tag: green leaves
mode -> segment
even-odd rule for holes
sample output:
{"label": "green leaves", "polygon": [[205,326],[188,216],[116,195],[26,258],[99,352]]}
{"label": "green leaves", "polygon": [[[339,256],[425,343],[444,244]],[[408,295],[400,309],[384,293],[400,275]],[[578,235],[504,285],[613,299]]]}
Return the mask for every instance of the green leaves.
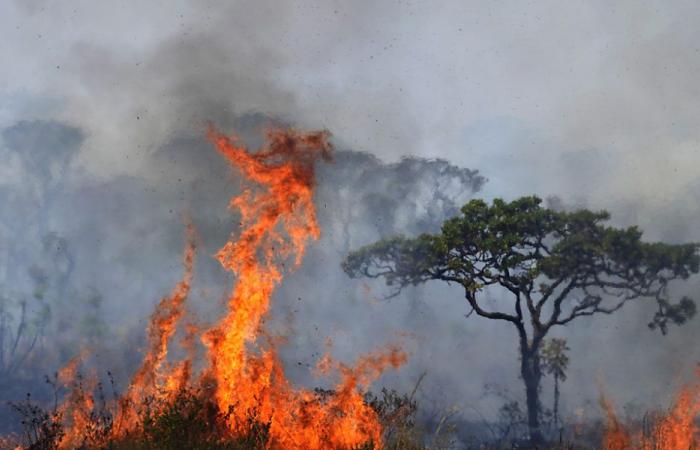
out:
{"label": "green leaves", "polygon": [[427,235],[422,235],[417,238],[410,239],[400,236],[380,241],[374,244],[364,247],[359,250],[348,255],[342,264],[342,268],[349,276],[354,278],[363,276],[373,278],[384,277],[388,285],[399,285],[416,284],[430,279],[429,270],[435,263],[434,255],[442,245],[434,237]]}
{"label": "green leaves", "polygon": [[691,299],[687,297],[682,297],[678,303],[673,304],[663,298],[658,300],[659,308],[652,320],[648,325],[650,329],[659,329],[663,335],[667,333],[669,322],[678,325],[682,325],[694,316],[697,308],[695,302]]}
{"label": "green leaves", "polygon": [[560,338],[553,338],[543,341],[539,351],[542,364],[545,371],[550,374],[557,377],[562,381],[566,381],[566,370],[568,369],[569,359],[567,353],[570,349],[567,344],[566,339]]}

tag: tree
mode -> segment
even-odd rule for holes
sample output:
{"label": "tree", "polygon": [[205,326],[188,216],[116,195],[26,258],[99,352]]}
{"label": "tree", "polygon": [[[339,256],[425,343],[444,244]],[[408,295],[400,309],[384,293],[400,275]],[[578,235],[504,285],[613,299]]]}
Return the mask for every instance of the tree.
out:
{"label": "tree", "polygon": [[[610,218],[606,211],[594,212],[584,209],[571,212],[557,211],[542,207],[540,198],[530,196],[507,202],[497,198],[490,205],[481,200],[472,200],[461,208],[461,215],[444,221],[441,232],[410,238],[399,236],[379,241],[349,254],[341,266],[350,277],[383,278],[396,294],[404,287],[434,280],[460,285],[471,311],[484,318],[512,324],[516,328],[521,359],[520,374],[525,386],[529,434],[534,446],[542,443],[539,394],[542,371],[540,348],[550,330],[586,316],[615,313],[631,300],[647,298],[656,300],[657,310],[648,326],[665,334],[670,323],[682,324],[695,314],[695,303],[685,296],[677,304],[668,299],[668,284],[674,280],[687,278],[698,271],[700,266],[699,245],[694,243],[676,245],[642,242],[642,233],[637,227],[615,228],[602,224]],[[505,298],[492,307],[486,306],[483,293],[487,288],[503,292]]]}
{"label": "tree", "polygon": [[566,372],[569,362],[569,358],[567,353],[570,349],[567,345],[566,339],[560,338],[553,338],[543,342],[540,352],[540,357],[543,363],[543,367],[547,373],[553,376],[554,380],[554,396],[553,413],[554,427],[558,430],[559,397],[560,399],[559,383],[567,380]]}
{"label": "tree", "polygon": [[[0,299],[0,389],[11,382],[16,373],[22,369],[25,363],[34,350],[38,340],[42,335],[48,319],[47,312],[40,302],[40,310],[29,314],[27,300],[22,300],[13,304],[12,300],[2,295]],[[20,309],[17,315],[13,309]],[[35,299],[40,300],[35,295]]]}

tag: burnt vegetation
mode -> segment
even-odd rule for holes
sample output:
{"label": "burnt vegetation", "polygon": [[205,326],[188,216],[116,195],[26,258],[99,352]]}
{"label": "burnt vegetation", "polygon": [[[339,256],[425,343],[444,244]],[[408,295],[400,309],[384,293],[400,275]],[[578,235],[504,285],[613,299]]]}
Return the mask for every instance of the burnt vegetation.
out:
{"label": "burnt vegetation", "polygon": [[[221,411],[205,389],[185,388],[166,401],[150,397],[145,399],[141,405],[134,405],[138,412],[140,426],[137,430],[115,439],[111,433],[115,424],[114,404],[116,393],[112,393],[112,399],[108,398],[101,383],[92,391],[83,382],[79,375],[69,386],[69,392],[65,394],[56,379],[47,377],[46,382],[51,385],[57,399],[52,407],[47,408],[32,400],[29,393],[24,401],[11,404],[20,421],[22,431],[2,438],[0,448],[13,449],[17,447],[34,450],[48,450],[64,448],[66,415],[70,412],[60,409],[58,398],[64,394],[75,399],[96,399],[79,411],[71,410],[73,425],[76,417],[83,418],[77,433],[81,437],[72,448],[88,449],[177,449],[236,450],[262,450],[270,448],[269,424],[261,421],[256,410],[248,410],[246,422],[240,428],[247,432],[234,434],[230,430],[231,411]],[[377,394],[367,392],[365,400],[377,414],[384,429],[382,448],[392,450],[414,450],[452,448],[452,431],[446,426],[432,435],[433,444],[428,448],[426,441],[429,433],[417,424],[418,406],[412,395],[403,395],[394,390],[384,388]],[[315,402],[325,402],[335,395],[334,391],[317,388]],[[359,448],[337,450],[370,450],[380,448],[374,443],[368,442]],[[73,407],[80,407],[81,402],[76,402]]]}

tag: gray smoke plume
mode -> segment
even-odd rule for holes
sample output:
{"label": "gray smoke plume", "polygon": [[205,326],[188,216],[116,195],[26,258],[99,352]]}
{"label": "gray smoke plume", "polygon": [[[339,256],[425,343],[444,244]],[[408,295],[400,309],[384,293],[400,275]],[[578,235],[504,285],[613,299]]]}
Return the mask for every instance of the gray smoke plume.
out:
{"label": "gray smoke plume", "polygon": [[[697,119],[700,94],[696,88],[698,6],[693,2],[545,2],[495,5],[482,2],[447,2],[438,9],[431,3],[273,1],[149,3],[93,2],[72,4],[35,0],[0,4],[2,72],[0,76],[0,201],[0,274],[5,297],[18,309],[23,301],[32,308],[36,329],[50,312],[42,344],[65,348],[37,366],[51,370],[69,357],[78,336],[97,349],[124,379],[139,357],[121,350],[140,346],[147,314],[178,278],[184,213],[191,217],[203,239],[197,270],[196,309],[205,321],[217,312],[230,281],[210,256],[235,229],[236,217],[226,210],[227,200],[241,185],[202,137],[207,120],[255,145],[260,141],[259,129],[272,122],[332,131],[337,148],[336,163],[321,167],[317,205],[324,231],[300,270],[290,275],[276,298],[276,311],[294,331],[283,355],[293,379],[309,384],[305,369],[328,335],[334,338],[338,355],[347,358],[392,338],[395,330],[414,332],[410,366],[381,382],[408,390],[426,367],[423,402],[437,401],[440,408],[457,403],[465,418],[494,417],[500,401],[482,392],[486,381],[520,394],[514,336],[509,328],[469,317],[458,291],[433,284],[413,289],[389,302],[377,300],[380,294],[342,276],[338,263],[347,250],[388,235],[432,230],[470,196],[558,195],[564,207],[579,206],[611,210],[614,225],[640,225],[649,240],[700,241],[700,193]],[[662,339],[646,329],[648,307],[639,305],[615,316],[582,321],[561,332],[573,350],[569,380],[563,385],[564,408],[595,414],[599,373],[619,403],[635,401],[645,408],[663,402],[699,358],[696,321]],[[699,284],[695,280],[677,289],[694,297]],[[102,348],[103,341],[120,343],[113,348]]]}

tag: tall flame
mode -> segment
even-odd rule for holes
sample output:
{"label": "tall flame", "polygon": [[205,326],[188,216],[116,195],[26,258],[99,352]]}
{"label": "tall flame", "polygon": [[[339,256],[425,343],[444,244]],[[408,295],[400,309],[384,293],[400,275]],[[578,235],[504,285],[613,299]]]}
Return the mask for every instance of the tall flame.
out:
{"label": "tall flame", "polygon": [[216,398],[221,410],[234,406],[230,424],[235,428],[245,423],[245,415],[254,409],[264,422],[269,422],[272,440],[285,449],[349,448],[371,441],[379,444],[381,430],[375,412],[364,403],[358,387],[364,387],[387,367],[399,367],[405,360],[405,355],[395,347],[361,359],[355,369],[344,368],[337,395],[325,404],[315,401],[311,391],[295,390],[289,385],[272,343],[265,345],[258,341],[261,322],[269,310],[270,298],[276,284],[280,282],[285,259],[293,254],[295,266],[301,263],[307,241],[320,236],[313,200],[315,181],[314,163],[319,158],[329,159],[331,149],[326,132],[302,134],[289,130],[275,130],[268,132],[269,146],[256,153],[250,153],[244,146],[210,128],[208,135],[217,148],[247,179],[258,184],[257,188],[248,189],[231,201],[231,207],[240,210],[242,230],[238,240],[227,242],[217,255],[222,266],[236,274],[238,281],[229,299],[228,313],[216,327],[205,334],[204,341],[208,348],[211,363],[209,375],[216,381]]}
{"label": "tall flame", "polygon": [[[277,355],[274,339],[268,338],[264,328],[264,319],[269,312],[272,293],[282,279],[286,261],[293,257],[293,268],[301,264],[307,242],[320,236],[313,199],[315,183],[315,162],[319,159],[331,159],[331,146],[326,132],[302,133],[292,130],[273,129],[267,132],[268,145],[252,153],[235,138],[225,136],[210,126],[207,136],[217,149],[243,176],[247,184],[242,194],[231,200],[230,207],[241,214],[241,229],[238,238],[229,240],[215,255],[222,266],[236,276],[236,283],[228,299],[227,311],[218,324],[200,334],[200,338],[206,349],[208,365],[194,378],[192,372],[194,336],[200,331],[189,325],[182,345],[190,350],[188,357],[176,364],[168,361],[168,346],[177,330],[178,322],[186,313],[184,303],[189,293],[192,280],[195,249],[192,227],[188,227],[189,237],[184,256],[185,275],[172,293],[158,304],[149,324],[147,353],[124,395],[117,401],[114,424],[107,439],[118,439],[139,431],[142,411],[138,409],[153,398],[166,405],[184,388],[198,389],[209,394],[219,410],[225,414],[225,425],[233,436],[245,434],[252,413],[259,423],[269,424],[270,447],[274,448],[308,450],[354,448],[370,442],[381,447],[381,425],[376,412],[365,403],[362,392],[388,368],[397,368],[406,362],[406,355],[397,347],[389,347],[360,358],[355,367],[335,363],[326,356],[320,363],[326,372],[334,369],[341,375],[334,395],[322,400],[311,390],[294,388],[285,377],[283,366]],[[80,431],[83,411],[90,411],[91,398],[76,398],[65,404],[82,402],[80,408],[72,407],[72,419],[61,447],[69,448],[87,439]],[[66,377],[74,376],[77,365],[74,361],[65,371]]]}

